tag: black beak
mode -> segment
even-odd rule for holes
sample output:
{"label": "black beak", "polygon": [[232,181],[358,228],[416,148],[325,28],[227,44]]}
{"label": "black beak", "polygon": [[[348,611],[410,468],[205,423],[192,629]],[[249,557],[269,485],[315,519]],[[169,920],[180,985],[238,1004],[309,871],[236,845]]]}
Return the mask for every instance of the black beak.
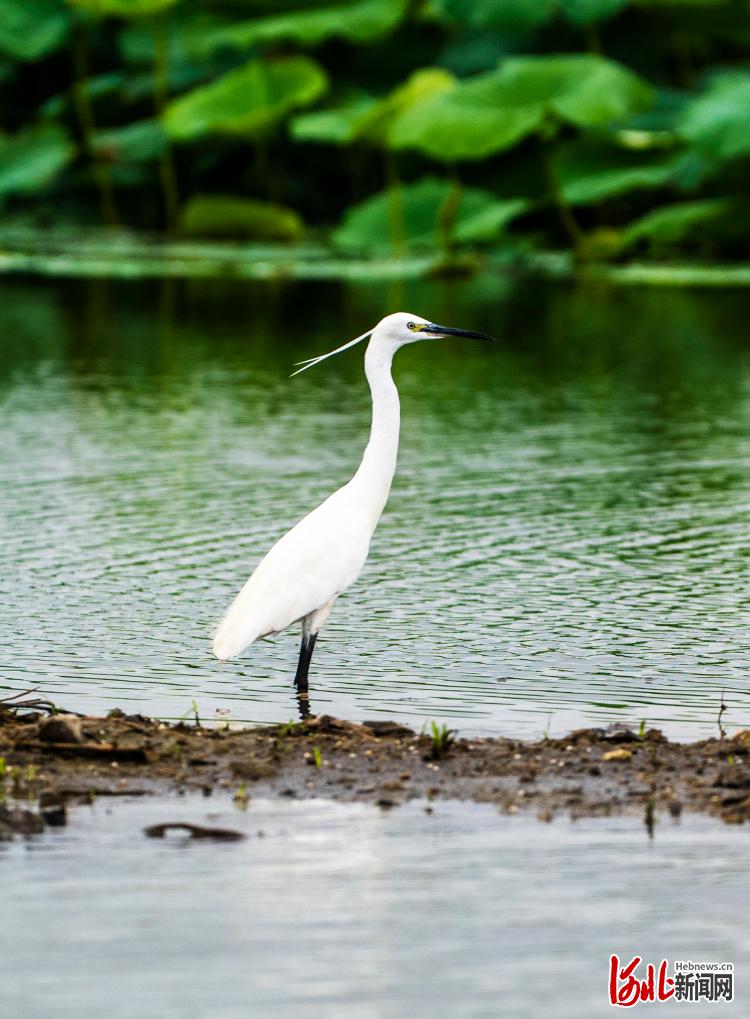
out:
{"label": "black beak", "polygon": [[468,338],[487,340],[494,340],[494,337],[484,333],[475,331],[445,326],[433,323],[429,323],[422,326],[419,331],[440,336],[454,336]]}

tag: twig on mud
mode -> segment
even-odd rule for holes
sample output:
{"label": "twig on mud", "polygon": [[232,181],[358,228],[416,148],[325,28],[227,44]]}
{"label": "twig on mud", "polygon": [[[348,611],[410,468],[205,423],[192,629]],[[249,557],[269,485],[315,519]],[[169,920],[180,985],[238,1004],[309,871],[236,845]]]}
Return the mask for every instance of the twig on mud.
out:
{"label": "twig on mud", "polygon": [[645,806],[644,817],[644,822],[649,838],[653,839],[654,835],[655,821],[655,807],[656,807],[654,795],[652,793],[648,799]]}
{"label": "twig on mud", "polygon": [[35,740],[18,740],[14,745],[15,749],[27,751],[37,751],[44,754],[55,754],[66,757],[83,757],[141,763],[147,763],[146,751],[140,746],[119,745],[112,743],[87,743],[43,742]]}
{"label": "twig on mud", "polygon": [[40,687],[34,687],[26,691],[14,693],[6,697],[0,698],[0,704],[11,702],[19,698],[27,696],[38,691]]}
{"label": "twig on mud", "polygon": [[240,840],[246,838],[243,833],[230,829],[207,827],[181,822],[171,822],[173,823],[156,824],[143,829],[145,835],[152,838],[164,838],[167,832],[171,830],[180,830],[186,832],[191,838],[207,838],[228,841]]}
{"label": "twig on mud", "polygon": [[35,687],[27,690],[9,695],[0,699],[0,708],[15,711],[22,709],[28,710],[37,709],[45,711],[50,714],[58,713],[59,709],[50,701],[43,698],[34,698],[28,699],[30,695],[38,691],[40,687]]}

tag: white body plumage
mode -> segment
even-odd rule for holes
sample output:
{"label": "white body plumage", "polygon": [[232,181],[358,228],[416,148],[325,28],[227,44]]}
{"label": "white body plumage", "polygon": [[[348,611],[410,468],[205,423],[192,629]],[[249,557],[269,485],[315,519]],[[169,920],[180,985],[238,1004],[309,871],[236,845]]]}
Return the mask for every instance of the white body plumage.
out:
{"label": "white body plumage", "polygon": [[[339,595],[355,581],[365,564],[372,536],[387,501],[397,461],[400,420],[399,394],[391,375],[391,361],[399,346],[434,335],[460,335],[487,338],[484,334],[438,326],[406,313],[395,313],[385,318],[371,331],[330,353],[334,354],[370,336],[365,358],[365,371],[372,395],[372,421],[370,438],[359,467],[352,479],[296,524],[266,554],[231,605],[214,635],[213,650],[219,659],[229,659],[241,653],[257,639],[280,632],[299,620],[303,627],[303,648],[296,682],[307,687],[307,668],[313,645],[302,669],[307,638],[315,637]],[[308,360],[300,371],[309,368],[331,354]]]}

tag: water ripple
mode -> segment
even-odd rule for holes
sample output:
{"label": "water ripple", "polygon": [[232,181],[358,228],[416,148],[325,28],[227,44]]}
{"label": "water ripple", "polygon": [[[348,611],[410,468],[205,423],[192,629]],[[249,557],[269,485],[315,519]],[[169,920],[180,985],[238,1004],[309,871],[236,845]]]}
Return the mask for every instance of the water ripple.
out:
{"label": "water ripple", "polygon": [[[587,307],[565,290],[494,294],[466,281],[432,294],[444,318],[480,329],[504,321],[511,339],[491,350],[449,344],[409,349],[396,361],[403,405],[402,454],[393,493],[361,582],[340,601],[315,653],[313,707],[354,718],[391,714],[418,725],[442,717],[465,731],[535,735],[613,719],[662,725],[679,737],[713,732],[723,691],[729,726],[750,725],[747,564],[750,499],[750,365],[741,340],[739,297],[589,294]],[[196,304],[194,284],[165,324],[157,295],[120,284],[96,305],[103,318],[82,338],[72,309],[77,288],[5,283],[0,309],[2,447],[0,451],[0,591],[6,624],[1,688],[20,689],[35,684],[73,708],[102,711],[116,704],[178,718],[195,699],[206,717],[222,706],[244,721],[287,719],[294,711],[289,689],[298,635],[260,643],[241,661],[221,665],[208,654],[211,628],[260,555],[293,522],[353,472],[367,436],[369,405],[356,355],[289,383],[288,364],[382,314],[384,297],[365,287],[346,303],[351,321],[333,323],[335,301],[302,296],[308,311],[303,332],[279,304],[263,315],[261,287],[253,304]],[[47,326],[31,346],[17,332],[30,301]],[[12,314],[15,331],[3,328],[3,316]]]}

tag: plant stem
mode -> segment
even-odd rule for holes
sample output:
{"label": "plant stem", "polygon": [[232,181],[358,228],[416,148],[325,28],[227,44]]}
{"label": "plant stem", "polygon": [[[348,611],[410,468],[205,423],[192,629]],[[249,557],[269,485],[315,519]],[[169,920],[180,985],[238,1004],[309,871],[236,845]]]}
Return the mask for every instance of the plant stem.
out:
{"label": "plant stem", "polygon": [[571,208],[564,195],[557,172],[552,159],[550,145],[545,139],[541,143],[542,157],[548,186],[562,226],[569,238],[576,253],[580,256],[585,252],[585,235],[574,216]]}
{"label": "plant stem", "polygon": [[437,219],[437,225],[440,248],[443,257],[446,261],[451,258],[453,247],[452,243],[455,224],[463,196],[463,189],[454,167],[451,167],[450,178],[451,188],[438,210]]}
{"label": "plant stem", "polygon": [[254,141],[255,151],[255,172],[259,185],[263,190],[268,201],[282,203],[282,192],[280,186],[280,174],[274,171],[269,153],[268,140],[264,137],[259,137]]}
{"label": "plant stem", "polygon": [[727,709],[724,699],[724,691],[722,689],[720,706],[717,718],[717,723],[719,730],[721,740],[724,740],[726,733],[722,723],[722,717]]}
{"label": "plant stem", "polygon": [[[169,54],[166,16],[159,16],[153,22],[154,53],[153,76],[154,104],[157,116],[160,118],[165,108],[169,92]],[[179,194],[172,147],[168,141],[159,159],[159,172],[164,208],[165,220],[168,232],[173,232],[176,227],[179,207]]]}
{"label": "plant stem", "polygon": [[72,99],[81,134],[84,151],[89,161],[92,174],[99,197],[102,220],[109,226],[116,226],[120,222],[115,202],[111,177],[108,168],[97,156],[94,141],[96,127],[92,106],[87,88],[88,71],[87,44],[83,27],[79,25],[74,30],[71,36],[71,52],[74,74],[72,89]]}
{"label": "plant stem", "polygon": [[406,228],[404,219],[403,204],[401,190],[401,183],[395,158],[390,152],[386,152],[385,159],[385,174],[387,183],[389,224],[391,239],[395,254],[399,257],[403,256],[405,248]]}
{"label": "plant stem", "polygon": [[602,55],[602,45],[600,32],[597,24],[589,22],[584,27],[584,32],[587,52],[598,55]]}

